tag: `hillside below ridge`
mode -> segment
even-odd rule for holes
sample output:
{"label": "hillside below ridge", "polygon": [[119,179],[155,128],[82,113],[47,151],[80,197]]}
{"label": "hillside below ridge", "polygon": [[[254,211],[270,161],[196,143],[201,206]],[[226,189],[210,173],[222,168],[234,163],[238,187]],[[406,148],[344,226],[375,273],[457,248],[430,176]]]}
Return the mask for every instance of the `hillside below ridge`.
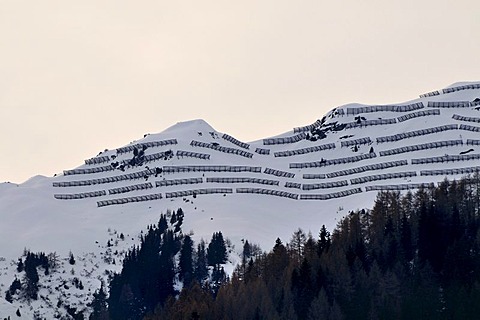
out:
{"label": "hillside below ridge", "polygon": [[426,93],[408,102],[384,105],[348,104],[334,108],[321,118],[278,135],[251,142],[240,141],[227,133],[219,132],[202,119],[180,122],[159,133],[148,134],[138,140],[113,150],[104,150],[75,168],[67,169],[54,177],[35,176],[21,184],[1,183],[0,188],[0,232],[7,241],[0,242],[0,268],[4,271],[0,278],[0,288],[4,291],[14,278],[14,262],[22,253],[24,248],[37,252],[55,252],[65,259],[71,251],[92,270],[83,278],[93,292],[101,284],[96,277],[105,277],[104,270],[118,271],[120,266],[97,262],[105,254],[107,241],[122,233],[129,236],[128,241],[120,242],[116,248],[121,251],[138,242],[138,233],[148,225],[157,222],[161,213],[182,208],[185,213],[184,232],[192,232],[194,240],[209,239],[213,232],[222,231],[239,252],[243,239],[258,243],[265,251],[272,247],[277,237],[288,242],[292,232],[299,227],[315,236],[323,223],[332,231],[338,221],[351,210],[371,208],[377,192],[383,190],[414,191],[419,187],[449,179],[457,179],[478,171],[480,155],[480,82],[461,82],[442,89]]}

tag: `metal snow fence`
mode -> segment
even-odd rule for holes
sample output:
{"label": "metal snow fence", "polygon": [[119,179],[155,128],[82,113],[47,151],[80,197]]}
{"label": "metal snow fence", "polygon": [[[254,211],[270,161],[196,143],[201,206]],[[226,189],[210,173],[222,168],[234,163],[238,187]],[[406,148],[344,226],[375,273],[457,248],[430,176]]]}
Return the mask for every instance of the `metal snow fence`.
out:
{"label": "metal snow fence", "polygon": [[306,126],[300,127],[295,127],[294,129],[294,133],[298,133],[303,132],[310,131],[315,128],[319,127],[321,124],[321,120],[318,120],[312,124]]}
{"label": "metal snow fence", "polygon": [[468,117],[455,114],[452,117],[453,119],[461,121],[473,122],[480,123],[480,118],[474,117]]}
{"label": "metal snow fence", "polygon": [[298,169],[309,168],[322,167],[332,165],[342,164],[356,162],[368,159],[371,159],[376,157],[376,153],[368,153],[366,154],[365,154],[349,157],[335,159],[319,161],[302,163],[291,163],[289,164],[289,168]]}
{"label": "metal snow fence", "polygon": [[210,177],[212,178],[207,178],[207,182],[212,183],[252,183],[256,184],[275,185],[279,185],[279,181],[275,180],[263,179],[254,178],[246,177]]}
{"label": "metal snow fence", "polygon": [[54,198],[62,200],[74,200],[87,198],[94,197],[105,196],[106,194],[105,190],[100,190],[102,191],[95,191],[83,193],[69,194],[54,194]]}
{"label": "metal snow fence", "polygon": [[380,125],[385,125],[394,124],[398,121],[394,118],[390,119],[386,119],[366,120],[358,122],[354,121],[355,122],[346,123],[345,129],[360,128],[369,126]]}
{"label": "metal snow fence", "polygon": [[258,194],[270,195],[288,198],[293,199],[298,199],[298,194],[296,194],[284,191],[273,190],[269,189],[255,188],[236,188],[236,193]]}
{"label": "metal snow fence", "polygon": [[372,142],[370,138],[371,137],[363,137],[365,138],[361,138],[352,140],[342,141],[341,143],[341,147],[347,147],[357,145],[368,144]]}
{"label": "metal snow fence", "polygon": [[471,85],[466,85],[449,88],[443,89],[443,92],[444,94],[458,91],[470,89],[480,89],[480,84],[469,84]]}
{"label": "metal snow fence", "polygon": [[426,170],[420,171],[420,175],[423,176],[447,175],[461,175],[472,174],[478,172],[480,169],[480,167],[476,166],[474,167],[470,167],[460,168],[450,169],[430,170]]}
{"label": "metal snow fence", "polygon": [[324,174],[303,174],[303,179],[325,179],[326,177],[326,175]]}
{"label": "metal snow fence", "polygon": [[433,108],[463,108],[471,106],[469,101],[460,101],[440,102],[435,102],[429,101],[428,103],[428,107]]}
{"label": "metal snow fence", "polygon": [[415,171],[411,171],[409,172],[400,172],[396,173],[380,174],[373,175],[361,177],[359,178],[354,178],[350,180],[351,184],[358,184],[379,180],[395,179],[397,178],[414,177],[418,175]]}
{"label": "metal snow fence", "polygon": [[418,97],[422,98],[436,96],[440,95],[440,92],[436,90],[436,91],[429,92],[424,94],[422,94]]}
{"label": "metal snow fence", "polygon": [[363,113],[382,112],[407,112],[420,109],[424,107],[423,103],[420,102],[407,105],[377,105],[369,106],[354,108],[347,108],[347,115],[355,115]]}
{"label": "metal snow fence", "polygon": [[355,189],[351,189],[339,192],[324,194],[301,194],[300,196],[300,200],[327,200],[336,198],[343,197],[362,192],[361,188],[353,188]]}
{"label": "metal snow fence", "polygon": [[263,173],[277,176],[282,177],[292,178],[296,175],[295,174],[288,172],[283,171],[270,168],[265,168]]}
{"label": "metal snow fence", "polygon": [[[466,154],[464,155],[448,155],[433,157],[414,159],[410,160],[412,164],[424,164],[435,163],[452,162],[461,161],[476,160],[480,159],[480,154]],[[467,145],[469,141],[467,139]]]}
{"label": "metal snow fence", "polygon": [[176,156],[179,157],[187,157],[196,158],[204,160],[209,160],[210,158],[210,154],[199,153],[195,152],[185,151],[179,150],[176,152]]}
{"label": "metal snow fence", "polygon": [[408,165],[408,161],[406,160],[398,160],[396,161],[392,161],[363,166],[361,167],[354,168],[328,173],[326,175],[328,178],[332,178],[342,176],[354,174],[363,172],[368,171],[372,171],[384,169],[394,167]]}
{"label": "metal snow fence", "polygon": [[68,170],[64,170],[63,173],[65,176],[70,175],[87,174],[91,174],[95,173],[111,171],[115,168],[110,165],[107,166],[97,167],[90,168],[76,169]]}
{"label": "metal snow fence", "polygon": [[53,187],[63,187],[84,186],[100,184],[109,183],[126,180],[131,180],[148,177],[156,173],[155,169],[149,169],[138,172],[116,176],[111,177],[107,177],[95,179],[77,181],[57,182],[53,182]]}
{"label": "metal snow fence", "polygon": [[471,139],[467,139],[467,140],[466,144],[469,145],[480,145],[480,140]]}
{"label": "metal snow fence", "polygon": [[142,190],[146,189],[153,188],[152,184],[149,182],[150,183],[146,183],[133,185],[117,188],[109,189],[109,194],[116,194],[134,191],[137,190]]}
{"label": "metal snow fence", "polygon": [[401,140],[425,135],[440,132],[451,130],[458,130],[458,124],[446,124],[448,125],[439,126],[431,128],[424,129],[406,132],[405,133],[401,133],[389,136],[379,137],[377,139],[377,143],[390,142],[398,141]]}
{"label": "metal snow fence", "polygon": [[233,189],[229,188],[205,188],[203,189],[197,189],[180,191],[170,192],[165,193],[165,197],[168,198],[184,197],[211,194],[229,194],[233,193]]}
{"label": "metal snow fence", "polygon": [[156,181],[156,187],[172,186],[176,185],[195,184],[202,183],[204,179],[200,178],[188,178],[186,179],[178,179],[166,180]]}
{"label": "metal snow fence", "polygon": [[110,161],[111,158],[108,156],[99,156],[85,160],[85,164],[90,165],[97,164]]}
{"label": "metal snow fence", "polygon": [[267,149],[257,148],[256,147],[255,152],[262,155],[269,155],[270,153],[270,149]]}
{"label": "metal snow fence", "polygon": [[163,166],[163,172],[168,173],[191,172],[250,172],[261,173],[261,167],[241,166],[222,166],[216,165],[218,166]]}
{"label": "metal snow fence", "polygon": [[335,149],[335,145],[334,143],[330,143],[328,144],[327,144],[311,147],[302,148],[302,149],[291,150],[276,152],[274,154],[275,157],[286,157],[306,154],[314,152],[318,152],[326,150]]}
{"label": "metal snow fence", "polygon": [[137,202],[149,201],[162,199],[162,195],[163,194],[159,193],[158,194],[154,194],[139,196],[124,198],[115,199],[100,201],[97,202],[97,206],[100,207],[108,206],[110,205],[123,204]]}
{"label": "metal snow fence", "polygon": [[412,184],[408,184],[386,185],[380,185],[366,186],[365,189],[367,192],[370,191],[399,191],[416,189],[425,188],[430,188],[434,186],[434,184],[432,183],[414,183]]}
{"label": "metal snow fence", "polygon": [[251,158],[253,157],[253,153],[247,152],[243,150],[232,148],[221,146],[217,144],[200,142],[195,140],[192,140],[190,144],[192,146],[202,147],[207,148],[225,153],[227,153],[239,155],[244,157]]}
{"label": "metal snow fence", "polygon": [[341,187],[349,185],[348,184],[347,180],[340,180],[342,181],[337,181],[324,183],[312,184],[303,184],[302,186],[302,190],[310,190],[321,189],[334,188]]}
{"label": "metal snow fence", "polygon": [[480,127],[471,126],[469,125],[461,124],[459,127],[460,131],[461,130],[476,132],[480,132]]}
{"label": "metal snow fence", "polygon": [[242,142],[227,134],[223,134],[222,138],[236,145],[246,149],[249,149],[250,145],[246,143]]}
{"label": "metal snow fence", "polygon": [[303,133],[298,134],[294,136],[287,137],[281,138],[275,138],[263,139],[263,144],[265,145],[269,145],[286,144],[295,143],[299,141],[303,140],[306,138],[306,134],[302,132]]}
{"label": "metal snow fence", "polygon": [[382,151],[380,151],[380,156],[387,156],[399,154],[408,152],[424,150],[428,149],[437,148],[448,146],[464,145],[462,140],[449,140],[447,141],[441,141],[429,143],[415,145],[398,148]]}
{"label": "metal snow fence", "polygon": [[294,188],[299,189],[301,188],[301,184],[300,183],[286,182],[284,186],[287,188]]}
{"label": "metal snow fence", "polygon": [[177,140],[175,139],[167,139],[169,140],[156,141],[141,143],[136,144],[116,149],[117,154],[128,153],[126,152],[131,152],[135,149],[140,149],[152,147],[156,147],[168,145],[173,145],[178,144]]}
{"label": "metal snow fence", "polygon": [[407,115],[402,116],[397,118],[399,122],[401,122],[415,118],[424,116],[439,115],[440,115],[440,110],[438,109],[434,109],[430,110],[424,110],[407,114]]}

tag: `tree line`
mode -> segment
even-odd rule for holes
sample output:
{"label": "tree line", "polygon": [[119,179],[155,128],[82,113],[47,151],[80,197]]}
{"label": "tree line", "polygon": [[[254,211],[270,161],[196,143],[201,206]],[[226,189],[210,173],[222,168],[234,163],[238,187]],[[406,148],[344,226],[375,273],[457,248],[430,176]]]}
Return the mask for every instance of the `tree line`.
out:
{"label": "tree line", "polygon": [[243,260],[229,279],[213,292],[201,282],[194,281],[184,287],[177,298],[169,297],[144,319],[376,319],[477,319],[480,311],[480,180],[477,176],[457,181],[444,181],[437,186],[402,195],[398,192],[382,192],[378,194],[372,209],[352,212],[342,219],[331,233],[323,226],[316,237],[301,230],[294,232],[289,242],[284,243],[278,238],[272,250]]}

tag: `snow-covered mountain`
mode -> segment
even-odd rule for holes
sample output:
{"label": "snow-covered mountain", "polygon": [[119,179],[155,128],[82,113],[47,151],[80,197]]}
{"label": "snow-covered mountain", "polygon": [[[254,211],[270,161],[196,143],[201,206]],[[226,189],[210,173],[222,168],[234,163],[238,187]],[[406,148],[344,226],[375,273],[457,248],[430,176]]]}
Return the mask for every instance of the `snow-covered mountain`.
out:
{"label": "snow-covered mountain", "polygon": [[[92,298],[92,293],[108,275],[105,270],[118,271],[121,263],[112,264],[112,260],[138,241],[138,234],[146,225],[157,222],[160,214],[180,208],[185,212],[184,232],[194,231],[194,239],[210,239],[212,233],[221,230],[240,251],[242,238],[258,244],[265,250],[271,249],[277,236],[287,242],[294,230],[299,228],[316,234],[323,223],[331,230],[338,220],[350,210],[370,208],[379,190],[400,190],[417,189],[420,185],[439,182],[445,178],[454,179],[473,173],[480,167],[480,82],[455,84],[445,89],[424,94],[412,101],[389,105],[371,105],[351,104],[335,108],[322,118],[274,137],[248,143],[239,141],[226,133],[218,132],[203,120],[181,122],[157,134],[151,134],[118,149],[102,151],[79,166],[52,177],[36,176],[22,184],[0,183],[0,292],[0,319],[9,316],[14,320],[16,309],[21,310],[22,316],[31,318],[35,311],[48,319],[55,315],[67,317],[60,300],[82,310]],[[1,299],[15,277],[16,262],[25,248],[37,252],[56,253],[59,258],[59,270],[41,278],[40,300],[27,304],[17,301],[10,304]],[[82,280],[85,289],[81,290],[72,285],[76,278]],[[75,265],[68,264],[69,251],[73,253],[77,261]],[[125,236],[123,240],[118,237],[122,232]]]}

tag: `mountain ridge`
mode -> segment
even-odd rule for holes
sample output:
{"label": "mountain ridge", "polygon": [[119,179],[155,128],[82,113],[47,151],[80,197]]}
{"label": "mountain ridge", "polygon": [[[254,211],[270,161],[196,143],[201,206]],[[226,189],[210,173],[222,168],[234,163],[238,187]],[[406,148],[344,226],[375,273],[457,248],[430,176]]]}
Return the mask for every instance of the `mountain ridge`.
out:
{"label": "mountain ridge", "polygon": [[[243,238],[258,244],[264,249],[271,248],[277,236],[286,241],[297,227],[316,234],[323,223],[331,230],[347,211],[371,207],[377,191],[388,189],[414,189],[422,184],[437,183],[446,177],[453,179],[475,172],[480,154],[478,135],[480,82],[466,83],[431,92],[407,102],[389,105],[349,104],[332,109],[321,119],[274,136],[250,142],[243,142],[225,133],[219,132],[202,119],[180,122],[159,133],[151,134],[116,149],[103,151],[74,168],[52,177],[35,176],[20,184],[0,184],[0,234],[11,241],[0,246],[0,255],[5,261],[0,266],[6,270],[0,280],[2,292],[12,280],[14,263],[25,247],[33,251],[56,252],[63,258],[71,251],[85,259],[90,253],[105,254],[105,244],[116,232],[130,235],[127,242],[120,242],[118,250],[124,250],[138,241],[138,233],[147,225],[156,223],[161,213],[182,208],[185,213],[184,232],[193,231],[195,240],[208,239],[212,233],[220,230],[239,248]],[[100,264],[92,274],[99,276],[107,269],[118,270],[118,266]],[[91,280],[90,289],[97,289],[101,282]]]}

